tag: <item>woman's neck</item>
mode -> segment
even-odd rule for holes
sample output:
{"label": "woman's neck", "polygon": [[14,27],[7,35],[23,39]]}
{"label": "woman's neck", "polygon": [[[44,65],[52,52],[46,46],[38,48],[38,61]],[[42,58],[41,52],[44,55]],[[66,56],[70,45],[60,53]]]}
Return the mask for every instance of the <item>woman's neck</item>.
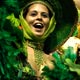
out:
{"label": "woman's neck", "polygon": [[42,42],[35,42],[27,40],[27,45],[32,48],[35,49],[42,50],[43,52],[44,43]]}
{"label": "woman's neck", "polygon": [[43,65],[44,59],[43,57],[44,55],[43,49],[44,45],[42,42],[33,42],[28,40],[27,43],[27,47],[28,57],[28,61],[32,67],[36,72],[38,76],[40,75],[41,71],[41,65]]}

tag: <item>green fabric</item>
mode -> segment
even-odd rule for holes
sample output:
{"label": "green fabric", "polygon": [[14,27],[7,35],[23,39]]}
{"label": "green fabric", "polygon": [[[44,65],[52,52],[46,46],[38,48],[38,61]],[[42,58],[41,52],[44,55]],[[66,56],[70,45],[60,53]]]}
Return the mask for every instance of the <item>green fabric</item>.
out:
{"label": "green fabric", "polygon": [[78,21],[80,24],[80,10],[78,8]]}
{"label": "green fabric", "polygon": [[50,79],[48,80],[54,80],[52,79],[57,80],[80,80],[80,64],[76,64],[76,56],[77,56],[75,52],[73,51],[73,47],[67,47],[69,48],[65,49],[61,52],[63,54],[59,54],[59,52],[55,51],[55,53],[54,51],[52,55],[54,59],[54,61],[52,61],[54,66],[54,69],[50,70],[48,67],[44,67],[43,71],[45,72],[41,73],[45,76],[46,76]]}
{"label": "green fabric", "polygon": [[69,67],[70,71],[75,72],[80,76],[80,64],[74,64],[76,63],[72,62],[72,59],[71,61],[68,57],[65,61],[66,61],[66,63]]}
{"label": "green fabric", "polygon": [[39,37],[34,35],[33,32],[32,32],[30,27],[27,22],[23,17],[23,10],[20,15],[20,21],[23,28],[24,36],[26,39],[34,41],[38,41],[41,42],[39,41],[44,42],[47,37],[48,37],[51,32],[53,32],[53,31],[55,27],[56,23],[54,16],[51,18],[50,23],[48,28],[43,35],[44,36]]}

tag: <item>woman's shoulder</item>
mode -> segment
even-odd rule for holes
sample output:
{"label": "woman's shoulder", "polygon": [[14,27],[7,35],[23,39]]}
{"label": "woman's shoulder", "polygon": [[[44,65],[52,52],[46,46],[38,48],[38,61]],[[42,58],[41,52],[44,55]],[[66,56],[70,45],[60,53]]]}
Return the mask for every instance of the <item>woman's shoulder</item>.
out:
{"label": "woman's shoulder", "polygon": [[60,47],[63,49],[67,49],[69,47],[73,47],[75,53],[77,50],[77,48],[80,44],[80,39],[76,37],[71,37]]}

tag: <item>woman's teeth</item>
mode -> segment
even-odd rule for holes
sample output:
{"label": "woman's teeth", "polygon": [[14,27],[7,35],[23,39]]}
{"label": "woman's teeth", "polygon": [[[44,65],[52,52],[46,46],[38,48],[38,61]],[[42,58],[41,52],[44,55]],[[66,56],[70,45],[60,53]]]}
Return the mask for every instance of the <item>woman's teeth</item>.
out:
{"label": "woman's teeth", "polygon": [[33,25],[35,26],[33,27],[38,28],[43,28],[43,24],[39,23]]}

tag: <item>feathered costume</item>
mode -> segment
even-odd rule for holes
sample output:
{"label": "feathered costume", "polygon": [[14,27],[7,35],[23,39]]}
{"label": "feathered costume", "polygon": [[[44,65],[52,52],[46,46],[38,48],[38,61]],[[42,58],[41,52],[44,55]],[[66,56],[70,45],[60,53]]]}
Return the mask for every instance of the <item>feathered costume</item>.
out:
{"label": "feathered costume", "polygon": [[[23,15],[23,13],[27,6],[27,4],[31,3],[31,1],[34,2],[34,1],[34,0],[4,0],[0,0],[0,79],[9,80],[36,80],[35,71],[31,68],[30,64],[25,61],[26,57],[28,56],[27,54],[25,40],[27,39],[32,41],[33,42],[39,42],[40,44],[44,42],[44,52],[46,52],[48,54],[53,51],[54,51],[64,43],[74,32],[76,28],[77,18],[77,10],[73,1],[74,0],[35,0],[35,3],[37,1],[39,1],[44,4],[50,9],[53,9],[50,11],[54,11],[55,12],[55,16],[52,16],[48,30],[45,33],[41,38],[37,37],[35,37],[31,31],[29,26],[28,25],[25,21]],[[76,59],[76,55],[72,54],[74,52],[70,51],[73,49],[71,48],[70,48],[66,51],[65,49],[64,51],[64,55],[60,56],[56,51],[53,55],[53,56],[55,59],[53,66],[54,64],[56,68],[51,71],[48,67],[46,67],[43,69],[44,73],[42,75],[46,77],[44,80],[70,80],[77,79],[75,78],[79,75],[80,75],[80,71],[79,67],[76,67],[80,65],[74,64],[74,63]],[[31,42],[30,46],[34,47]],[[41,80],[42,80],[43,77],[40,77]],[[77,75],[76,77],[74,75],[76,74]],[[77,71],[78,75],[76,73]]]}

